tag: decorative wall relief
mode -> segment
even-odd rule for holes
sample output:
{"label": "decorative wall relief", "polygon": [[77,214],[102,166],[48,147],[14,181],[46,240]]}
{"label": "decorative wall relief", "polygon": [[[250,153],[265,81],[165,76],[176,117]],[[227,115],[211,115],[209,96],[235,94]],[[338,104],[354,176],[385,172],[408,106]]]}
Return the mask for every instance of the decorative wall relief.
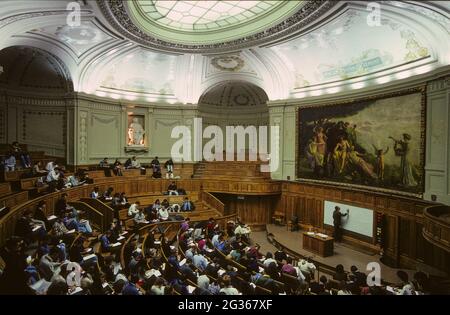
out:
{"label": "decorative wall relief", "polygon": [[[22,114],[22,140],[25,142],[43,143],[61,146],[65,144],[66,140],[66,112],[52,111],[40,111],[24,110]],[[63,131],[62,133],[56,133],[53,131],[57,128]],[[50,124],[53,128],[47,128]],[[34,131],[39,130],[38,134]]]}
{"label": "decorative wall relief", "polygon": [[128,136],[127,140],[127,144],[130,146],[144,146],[145,142],[144,139],[146,132],[144,128],[145,124],[144,122],[145,116],[129,115],[128,116],[128,125],[127,136]]}
{"label": "decorative wall relief", "polygon": [[245,63],[243,59],[238,56],[234,55],[230,56],[227,56],[215,57],[211,59],[211,63],[216,69],[224,71],[236,72],[240,70],[244,67]]}
{"label": "decorative wall relief", "polygon": [[80,121],[79,144],[80,160],[82,161],[86,161],[87,159],[87,112],[80,112]]}
{"label": "decorative wall relief", "polygon": [[127,124],[126,133],[127,131],[126,139],[126,143],[125,152],[148,152],[148,137],[149,137],[147,129],[145,122],[145,115],[137,115],[132,113],[128,113],[127,118]]}

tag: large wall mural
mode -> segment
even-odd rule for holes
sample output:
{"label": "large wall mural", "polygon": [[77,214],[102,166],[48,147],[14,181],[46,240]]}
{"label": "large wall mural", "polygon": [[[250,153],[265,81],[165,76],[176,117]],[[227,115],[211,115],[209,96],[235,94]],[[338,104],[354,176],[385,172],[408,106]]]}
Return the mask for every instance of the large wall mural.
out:
{"label": "large wall mural", "polygon": [[421,87],[409,91],[346,103],[321,106],[301,107],[298,113],[298,130],[297,175],[300,179],[337,182],[350,185],[361,185],[374,186],[381,190],[393,190],[413,194],[419,194],[423,192],[424,154],[424,122],[425,96]]}

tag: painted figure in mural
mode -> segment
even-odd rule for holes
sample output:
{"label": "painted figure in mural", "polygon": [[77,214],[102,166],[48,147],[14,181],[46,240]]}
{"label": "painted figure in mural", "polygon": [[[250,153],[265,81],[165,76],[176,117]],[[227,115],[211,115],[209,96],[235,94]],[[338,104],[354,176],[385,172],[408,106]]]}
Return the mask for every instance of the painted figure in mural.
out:
{"label": "painted figure in mural", "polygon": [[413,171],[413,167],[411,161],[411,150],[410,145],[411,135],[405,133],[402,135],[404,139],[398,140],[392,137],[388,137],[394,141],[394,149],[396,156],[400,156],[401,160],[400,166],[401,170],[401,184],[406,187],[417,186],[417,182],[414,178]]}
{"label": "painted figure in mural", "polygon": [[324,132],[323,128],[316,126],[313,131],[314,131],[314,136],[311,138],[307,147],[306,153],[308,157],[310,166],[317,174],[324,167],[325,157],[327,153],[327,147],[326,143],[327,137]]}
{"label": "painted figure in mural", "polygon": [[145,131],[141,124],[139,123],[138,118],[134,117],[128,129],[129,145],[144,145],[144,137]]}
{"label": "painted figure in mural", "polygon": [[347,154],[350,150],[350,145],[348,141],[342,136],[340,136],[338,142],[334,148],[333,153],[333,162],[334,160],[335,170],[340,174],[342,173],[346,165],[347,159]]}
{"label": "painted figure in mural", "polygon": [[374,179],[378,178],[374,171],[374,167],[363,159],[364,155],[356,151],[354,146],[351,146],[349,151],[347,153],[348,162],[355,166],[355,167],[361,171],[364,175],[373,179]]}
{"label": "painted figure in mural", "polygon": [[384,152],[383,149],[380,149],[378,148],[374,145],[372,145],[374,149],[376,158],[376,169],[377,175],[379,180],[383,181],[384,179],[385,158],[385,156],[388,152],[389,151],[389,147],[388,146]]}

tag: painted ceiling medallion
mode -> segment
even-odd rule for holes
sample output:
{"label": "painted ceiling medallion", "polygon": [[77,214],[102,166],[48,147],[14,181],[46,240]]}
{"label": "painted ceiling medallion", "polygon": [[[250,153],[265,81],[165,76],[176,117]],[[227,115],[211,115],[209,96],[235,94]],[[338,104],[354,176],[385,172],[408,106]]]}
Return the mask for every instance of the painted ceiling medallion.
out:
{"label": "painted ceiling medallion", "polygon": [[231,71],[236,72],[240,70],[244,65],[244,60],[242,59],[238,56],[224,56],[220,57],[216,57],[212,58],[211,63],[214,67],[220,70],[227,71]]}
{"label": "painted ceiling medallion", "polygon": [[118,0],[97,0],[97,4],[108,21],[116,30],[129,39],[137,43],[150,48],[166,52],[185,53],[219,53],[266,44],[297,32],[319,19],[338,2],[329,0],[291,1],[181,1],[139,0],[132,1]]}

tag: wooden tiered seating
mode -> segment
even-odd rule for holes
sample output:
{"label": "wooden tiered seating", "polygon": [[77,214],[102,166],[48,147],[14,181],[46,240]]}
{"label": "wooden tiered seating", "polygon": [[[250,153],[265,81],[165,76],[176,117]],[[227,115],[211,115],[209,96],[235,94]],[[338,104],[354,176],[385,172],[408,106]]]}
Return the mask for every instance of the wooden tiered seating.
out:
{"label": "wooden tiered seating", "polygon": [[0,197],[2,197],[8,195],[12,193],[11,186],[9,182],[4,182],[6,183],[0,183]]}
{"label": "wooden tiered seating", "polygon": [[215,161],[211,162],[200,162],[195,167],[194,178],[198,178],[220,180],[228,180],[251,181],[265,180],[270,179],[270,173],[266,172],[261,172],[261,167],[262,163],[258,161]]}

